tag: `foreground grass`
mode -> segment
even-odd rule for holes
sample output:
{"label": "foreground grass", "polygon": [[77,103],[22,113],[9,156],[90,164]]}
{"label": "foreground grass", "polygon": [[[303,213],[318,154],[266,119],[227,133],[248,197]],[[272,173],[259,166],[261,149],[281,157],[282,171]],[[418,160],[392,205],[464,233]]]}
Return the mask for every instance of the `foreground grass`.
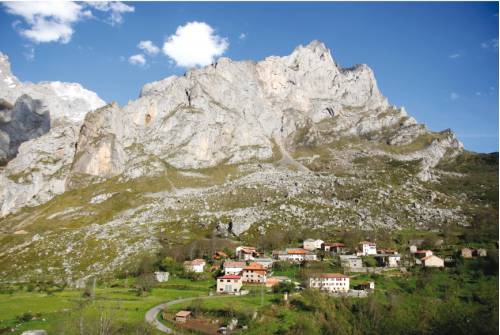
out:
{"label": "foreground grass", "polygon": [[[59,334],[65,323],[74,322],[77,317],[92,310],[106,311],[119,324],[142,325],[146,311],[161,303],[181,298],[203,296],[207,295],[209,288],[209,281],[197,282],[190,286],[188,280],[176,279],[171,282],[153,289],[148,295],[138,296],[135,290],[123,287],[105,288],[96,288],[95,297],[86,299],[82,297],[82,290],[68,289],[60,292],[46,293],[28,292],[24,290],[17,290],[13,292],[0,294],[0,330],[14,328],[17,330],[12,334],[20,334],[23,330],[34,329],[44,329],[53,334]],[[30,313],[36,319],[28,321],[20,322],[20,318],[26,313]]]}

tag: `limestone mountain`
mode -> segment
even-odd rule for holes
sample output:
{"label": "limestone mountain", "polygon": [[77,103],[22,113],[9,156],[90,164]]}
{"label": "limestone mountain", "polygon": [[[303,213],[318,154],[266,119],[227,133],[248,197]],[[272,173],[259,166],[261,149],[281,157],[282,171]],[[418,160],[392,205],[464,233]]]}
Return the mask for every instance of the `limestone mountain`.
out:
{"label": "limestone mountain", "polygon": [[[27,126],[35,135],[21,139],[16,154],[0,171],[1,240],[0,253],[0,275],[9,278],[26,278],[38,273],[62,276],[70,281],[94,274],[105,274],[123,269],[141,253],[155,253],[161,237],[179,243],[216,234],[254,241],[273,229],[328,230],[350,227],[401,229],[408,226],[427,229],[446,224],[467,224],[471,221],[470,206],[487,206],[476,191],[466,194],[445,187],[471,177],[469,173],[452,169],[455,160],[476,161],[477,155],[466,152],[450,130],[432,132],[406,113],[404,108],[391,105],[378,89],[373,71],[366,64],[344,69],[337,65],[328,49],[320,42],[314,41],[283,57],[272,56],[258,62],[221,59],[211,65],[145,85],[137,99],[122,107],[114,103],[106,105],[94,94],[74,84],[22,84],[11,74],[4,55],[1,70],[9,89],[1,93],[10,116],[31,98],[35,101],[21,120],[48,115],[51,129]],[[4,267],[15,258],[15,267]],[[34,265],[32,259],[41,257]]]}

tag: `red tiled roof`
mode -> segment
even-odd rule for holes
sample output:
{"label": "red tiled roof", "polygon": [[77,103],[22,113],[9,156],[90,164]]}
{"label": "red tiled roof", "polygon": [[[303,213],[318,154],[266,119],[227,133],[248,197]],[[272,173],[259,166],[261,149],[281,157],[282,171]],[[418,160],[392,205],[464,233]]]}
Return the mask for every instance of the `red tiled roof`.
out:
{"label": "red tiled roof", "polygon": [[326,246],[335,247],[342,247],[346,246],[344,244],[339,242],[334,242],[336,243],[325,243]]}
{"label": "red tiled roof", "polygon": [[225,275],[217,278],[218,279],[240,279],[241,277],[242,276],[234,275]]}
{"label": "red tiled roof", "polygon": [[310,253],[306,250],[302,249],[291,249],[287,250],[287,253],[290,254],[306,254]]}
{"label": "red tiled roof", "polygon": [[425,261],[432,258],[436,258],[440,259],[439,257],[434,255],[429,255],[431,256],[427,256],[421,259],[421,261]]}
{"label": "red tiled roof", "polygon": [[262,265],[258,263],[254,263],[256,262],[252,263],[244,268],[244,270],[264,270],[265,272],[265,267]]}

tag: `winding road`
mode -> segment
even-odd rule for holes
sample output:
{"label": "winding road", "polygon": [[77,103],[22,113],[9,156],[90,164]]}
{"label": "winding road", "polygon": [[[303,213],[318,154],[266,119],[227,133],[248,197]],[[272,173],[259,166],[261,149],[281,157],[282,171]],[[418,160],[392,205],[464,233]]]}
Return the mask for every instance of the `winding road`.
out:
{"label": "winding road", "polygon": [[210,299],[221,298],[238,297],[242,295],[246,295],[245,293],[240,295],[217,295],[196,297],[192,297],[179,299],[170,301],[156,306],[147,311],[145,318],[146,322],[150,324],[154,327],[161,332],[169,334],[177,334],[174,330],[168,327],[157,319],[157,315],[167,307],[180,303],[186,302],[198,299],[203,299],[201,300]]}

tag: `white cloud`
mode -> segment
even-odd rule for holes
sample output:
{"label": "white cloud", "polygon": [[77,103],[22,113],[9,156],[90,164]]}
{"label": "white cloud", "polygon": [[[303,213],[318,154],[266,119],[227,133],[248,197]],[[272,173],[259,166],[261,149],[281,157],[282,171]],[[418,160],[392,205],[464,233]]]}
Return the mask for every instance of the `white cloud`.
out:
{"label": "white cloud", "polygon": [[102,2],[88,2],[89,5],[99,11],[105,12],[109,12],[109,17],[105,20],[113,26],[123,23],[123,14],[129,12],[135,12],[135,7],[127,5],[119,1],[104,1]]}
{"label": "white cloud", "polygon": [[13,26],[22,36],[36,43],[44,43],[53,42],[68,43],[72,38],[74,31],[74,26],[77,22],[94,17],[90,8],[110,13],[108,21],[113,25],[123,22],[122,13],[134,11],[134,7],[129,6],[119,2],[81,3],[69,1],[40,1],[26,2],[6,2],[2,3],[7,13],[22,17],[23,21],[18,20],[14,21]]}
{"label": "white cloud", "polygon": [[83,6],[74,2],[56,1],[49,4],[45,2],[8,2],[2,3],[8,13],[14,15],[21,16],[29,28],[21,27],[21,22],[15,22],[14,27],[18,30],[20,34],[36,43],[55,42],[68,43],[72,37],[73,31],[72,25],[86,16]]}
{"label": "white cloud", "polygon": [[137,54],[129,57],[128,62],[133,65],[144,66],[146,65],[146,60],[143,54]]}
{"label": "white cloud", "polygon": [[152,41],[148,40],[144,41],[140,41],[138,45],[136,46],[140,49],[145,51],[146,53],[150,55],[154,55],[158,54],[159,50],[159,49]]}
{"label": "white cloud", "polygon": [[462,56],[458,53],[454,53],[456,54],[451,54],[449,57],[449,58],[454,59],[461,57]]}
{"label": "white cloud", "polygon": [[498,50],[499,46],[499,43],[498,38],[494,38],[487,41],[481,43],[481,47],[485,49],[489,49]]}
{"label": "white cloud", "polygon": [[238,38],[240,40],[245,40],[247,38],[247,34],[245,33],[241,33]]}
{"label": "white cloud", "polygon": [[460,98],[460,95],[459,94],[455,92],[451,92],[450,95],[450,99],[452,100],[456,100]]}
{"label": "white cloud", "polygon": [[175,34],[168,37],[167,41],[163,45],[163,53],[174,60],[177,66],[184,67],[204,66],[213,63],[215,57],[222,55],[227,49],[229,45],[227,39],[214,34],[214,29],[204,22],[190,22],[178,27]]}

